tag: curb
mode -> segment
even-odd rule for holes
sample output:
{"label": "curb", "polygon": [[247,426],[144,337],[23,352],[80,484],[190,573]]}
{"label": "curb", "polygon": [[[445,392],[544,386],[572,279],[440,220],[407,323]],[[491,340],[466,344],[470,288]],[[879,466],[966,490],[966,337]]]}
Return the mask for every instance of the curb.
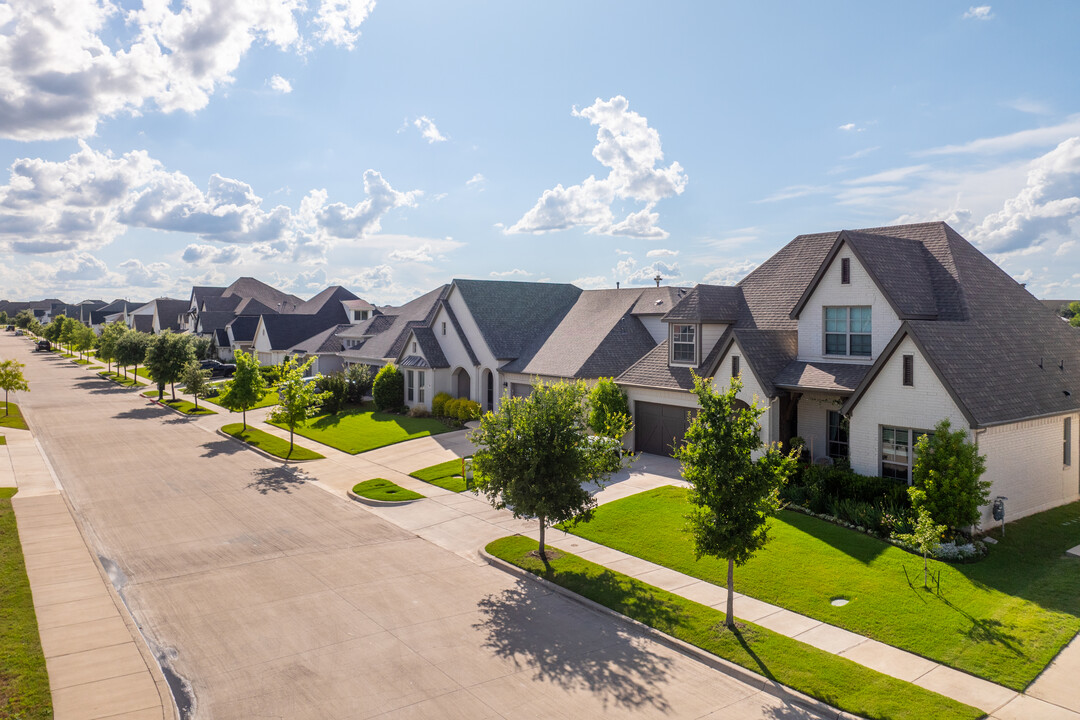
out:
{"label": "curb", "polygon": [[644,624],[539,576],[524,570],[487,552],[485,548],[479,548],[479,555],[491,565],[512,575],[538,583],[541,587],[561,595],[585,607],[603,614],[676,651],[723,673],[739,681],[768,693],[780,699],[826,718],[838,720],[847,720],[853,716],[814,698],[772,681],[749,670]]}
{"label": "curb", "polygon": [[[263,456],[273,461],[285,464],[295,464],[311,462],[325,458],[316,458],[309,460],[295,460],[280,458],[250,444],[229,434],[218,428],[216,431],[217,434],[238,443],[247,449]],[[197,416],[187,416],[191,418]]]}
{"label": "curb", "polygon": [[[152,404],[169,410],[183,417],[188,418],[195,419],[208,416],[212,414],[219,414],[215,411],[192,413],[186,413],[163,402],[159,402],[151,397],[142,396]],[[199,408],[201,411],[205,406]]]}
{"label": "curb", "polygon": [[386,501],[363,497],[356,494],[350,489],[346,491],[349,498],[362,504],[374,507],[393,507],[402,506],[414,503],[420,500],[426,499],[426,497],[416,498],[399,501]]}

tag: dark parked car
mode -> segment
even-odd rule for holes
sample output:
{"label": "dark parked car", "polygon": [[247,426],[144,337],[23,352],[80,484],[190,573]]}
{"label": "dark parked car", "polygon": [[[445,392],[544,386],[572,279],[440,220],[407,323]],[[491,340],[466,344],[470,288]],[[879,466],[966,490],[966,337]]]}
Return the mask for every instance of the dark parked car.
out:
{"label": "dark parked car", "polygon": [[234,364],[223,363],[216,360],[205,360],[200,362],[200,369],[211,371],[211,377],[221,377],[226,378],[230,377],[235,373],[236,367]]}
{"label": "dark parked car", "polygon": [[52,349],[50,341],[46,339],[41,339],[36,344],[36,351],[44,351],[48,352]]}

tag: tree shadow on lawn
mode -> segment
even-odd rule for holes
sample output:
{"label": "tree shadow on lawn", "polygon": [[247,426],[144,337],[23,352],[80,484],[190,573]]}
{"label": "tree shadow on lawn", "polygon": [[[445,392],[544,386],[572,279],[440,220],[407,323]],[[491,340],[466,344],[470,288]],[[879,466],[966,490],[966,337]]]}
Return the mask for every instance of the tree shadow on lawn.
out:
{"label": "tree shadow on lawn", "polygon": [[256,490],[261,494],[266,495],[272,492],[282,492],[290,495],[293,487],[304,485],[306,481],[303,471],[289,467],[275,467],[271,468],[261,468],[252,472],[254,480],[245,487]]}
{"label": "tree shadow on lawn", "polygon": [[664,712],[672,710],[661,689],[673,665],[673,661],[646,648],[635,633],[629,633],[616,622],[587,613],[584,618],[577,618],[574,629],[566,628],[564,606],[569,603],[575,614],[581,612],[575,604],[522,578],[511,588],[484,598],[478,603],[482,621],[473,626],[487,634],[484,646],[500,658],[512,661],[517,668],[531,667],[535,681],[550,682],[567,691],[584,690],[600,697],[606,709],[610,703],[628,709],[651,706]]}
{"label": "tree shadow on lawn", "polygon": [[784,523],[797,531],[810,536],[826,544],[849,557],[866,565],[870,564],[893,545],[872,536],[794,511],[781,511],[775,521]]}

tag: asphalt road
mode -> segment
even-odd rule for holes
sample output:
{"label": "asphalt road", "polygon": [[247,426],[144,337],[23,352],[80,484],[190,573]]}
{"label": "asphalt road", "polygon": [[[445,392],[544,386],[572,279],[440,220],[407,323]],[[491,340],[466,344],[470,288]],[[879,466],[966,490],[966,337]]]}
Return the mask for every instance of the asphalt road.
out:
{"label": "asphalt road", "polygon": [[[33,354],[28,343],[0,334],[0,355],[24,361],[32,391],[17,398],[59,479],[154,652],[188,686],[192,718],[545,718],[654,717],[679,718],[810,718],[803,710],[626,629],[622,624],[567,599],[433,545],[216,434],[54,355]],[[305,468],[317,478],[318,463]]]}

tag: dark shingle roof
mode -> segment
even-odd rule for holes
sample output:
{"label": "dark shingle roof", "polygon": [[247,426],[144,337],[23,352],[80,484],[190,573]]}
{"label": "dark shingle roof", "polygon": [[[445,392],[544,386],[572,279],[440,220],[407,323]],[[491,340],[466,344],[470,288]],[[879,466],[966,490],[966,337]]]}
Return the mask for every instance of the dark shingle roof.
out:
{"label": "dark shingle roof", "polygon": [[280,312],[296,312],[295,308],[302,304],[303,300],[294,295],[283,292],[252,277],[240,277],[219,294],[226,296],[237,296],[241,298],[253,298],[267,307],[277,311],[280,303],[281,307]]}
{"label": "dark shingle roof", "polygon": [[312,338],[323,333],[332,328],[336,329],[339,323],[316,314],[270,314],[259,317],[268,338],[272,350],[281,351],[289,350]]}
{"label": "dark shingle roof", "polygon": [[190,306],[188,301],[169,298],[159,298],[154,301],[156,308],[158,317],[158,321],[162,331],[169,329],[177,332],[180,328],[179,316],[186,313]]}
{"label": "dark shingle roof", "polygon": [[850,363],[833,363],[792,361],[774,377],[773,382],[777,387],[800,390],[818,390],[832,392],[852,392],[858,385],[870,369],[870,365]]}
{"label": "dark shingle roof", "polygon": [[207,296],[199,299],[200,304],[199,309],[204,312],[231,311],[238,306],[243,299],[237,296]]}
{"label": "dark shingle roof", "polygon": [[309,354],[331,353],[343,351],[344,347],[341,340],[337,337],[337,333],[348,325],[335,325],[309,337],[290,348],[290,352]]}
{"label": "dark shingle roof", "polygon": [[218,348],[229,347],[230,345],[227,328],[218,328],[215,332],[215,343]]}
{"label": "dark shingle roof", "polygon": [[226,311],[221,311],[211,312],[210,311],[199,313],[198,318],[199,332],[204,333],[210,333],[215,332],[221,328],[225,328],[228,323],[235,317],[232,312]]}
{"label": "dark shingle roof", "polygon": [[[620,384],[690,391],[694,388],[690,367],[668,365],[668,341],[664,340],[615,380]],[[726,347],[733,331],[729,328],[719,339],[698,367],[692,369],[700,376],[707,376],[708,370],[715,367],[719,360],[722,350]]]}
{"label": "dark shingle roof", "polygon": [[347,324],[350,319],[341,301],[356,300],[357,296],[342,286],[330,286],[325,289],[309,300],[299,305],[292,313],[300,315],[319,315],[325,318],[333,318],[333,324]]}
{"label": "dark shingle roof", "polygon": [[261,302],[253,298],[243,298],[233,309],[233,314],[238,315],[250,315],[273,314],[278,312],[276,308],[269,307]]}
{"label": "dark shingle roof", "polygon": [[689,293],[662,319],[667,322],[719,323],[730,324],[735,322],[741,317],[747,317],[749,312],[741,289],[733,286],[699,285]]}
{"label": "dark shingle roof", "polygon": [[429,327],[415,327],[412,332],[429,364],[433,368],[449,368],[450,364],[445,357],[432,329]]}
{"label": "dark shingle roof", "polygon": [[440,303],[442,308],[446,313],[453,327],[464,347],[472,365],[476,366],[480,364],[478,359],[467,336],[463,330],[455,313],[449,303],[444,298]]}
{"label": "dark shingle roof", "polygon": [[415,327],[429,326],[449,286],[443,285],[399,307],[386,307],[380,308],[381,313],[359,324],[351,326],[344,331],[347,336],[354,336],[359,334],[372,335],[355,351],[370,359],[394,358],[399,357],[409,334]]}
{"label": "dark shingle roof", "polygon": [[643,288],[637,301],[630,312],[635,315],[648,315],[665,314],[669,311],[684,297],[690,292],[691,288],[665,286],[658,288]]}
{"label": "dark shingle roof", "polygon": [[[797,355],[798,338],[796,331],[780,330],[761,330],[753,328],[734,328],[731,340],[737,339],[743,352],[742,358],[751,369],[767,397],[776,397],[777,391],[773,380]],[[711,367],[708,374],[713,375],[719,370]]]}
{"label": "dark shingle roof", "polygon": [[132,315],[132,326],[134,330],[141,332],[153,332],[153,315]]}
{"label": "dark shingle roof", "polygon": [[259,317],[255,316],[240,316],[233,319],[226,327],[232,330],[233,339],[237,342],[250,342],[254,339],[254,335],[258,325]]}
{"label": "dark shingle roof", "polygon": [[454,280],[454,284],[470,311],[486,344],[497,360],[511,360],[518,357],[527,343],[538,335],[546,337],[570,309],[582,291],[575,286],[567,284],[498,281]]}

